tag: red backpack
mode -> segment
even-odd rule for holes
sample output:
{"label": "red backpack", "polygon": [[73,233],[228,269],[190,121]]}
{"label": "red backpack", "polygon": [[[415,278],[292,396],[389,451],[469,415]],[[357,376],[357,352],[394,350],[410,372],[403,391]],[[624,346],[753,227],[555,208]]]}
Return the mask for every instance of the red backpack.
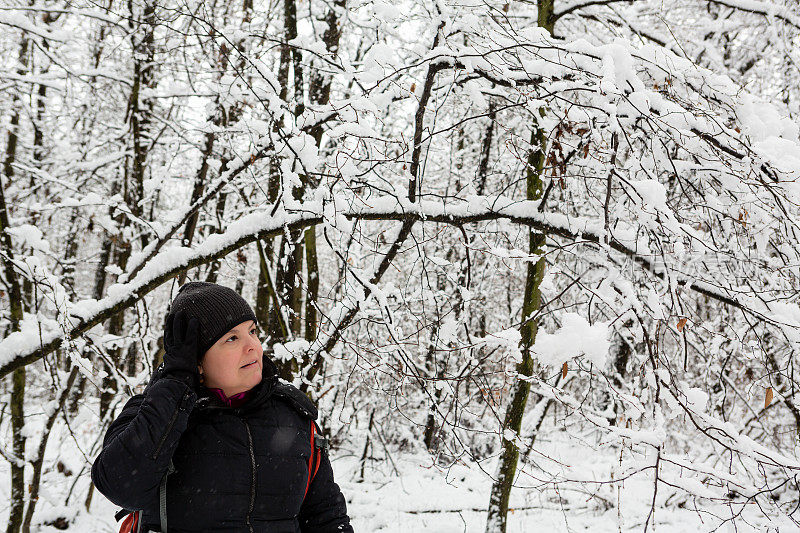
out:
{"label": "red backpack", "polygon": [[[316,423],[312,419],[311,423],[310,440],[312,447],[312,453],[309,459],[308,468],[309,474],[304,494],[304,499],[307,494],[310,486],[319,468],[321,461],[321,454],[322,450],[327,448],[327,439],[321,435],[320,431]],[[114,515],[118,522],[124,515],[124,519],[120,526],[119,533],[140,533],[141,529],[141,510],[132,512],[126,509],[122,509]],[[161,523],[166,526],[166,481],[167,477],[174,469],[170,461],[170,468],[160,484],[159,493],[161,516]],[[162,530],[167,530],[164,526]]]}

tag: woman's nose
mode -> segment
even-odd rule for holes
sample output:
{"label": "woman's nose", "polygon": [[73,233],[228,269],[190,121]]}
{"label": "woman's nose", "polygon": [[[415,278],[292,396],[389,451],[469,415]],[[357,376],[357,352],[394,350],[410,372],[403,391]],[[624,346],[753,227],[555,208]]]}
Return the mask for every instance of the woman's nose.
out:
{"label": "woman's nose", "polygon": [[253,350],[257,350],[261,347],[261,343],[259,339],[257,337],[251,336],[249,339],[249,343],[246,349],[247,349],[248,352]]}

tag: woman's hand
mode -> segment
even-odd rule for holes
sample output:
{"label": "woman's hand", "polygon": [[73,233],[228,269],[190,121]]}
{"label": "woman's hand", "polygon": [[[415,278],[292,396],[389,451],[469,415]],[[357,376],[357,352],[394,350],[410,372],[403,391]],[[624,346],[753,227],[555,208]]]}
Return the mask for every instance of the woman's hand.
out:
{"label": "woman's hand", "polygon": [[165,328],[164,339],[165,354],[163,358],[163,374],[180,380],[193,387],[197,386],[199,382],[198,361],[198,355],[199,321],[195,317],[188,315],[185,311],[181,310],[168,318]]}

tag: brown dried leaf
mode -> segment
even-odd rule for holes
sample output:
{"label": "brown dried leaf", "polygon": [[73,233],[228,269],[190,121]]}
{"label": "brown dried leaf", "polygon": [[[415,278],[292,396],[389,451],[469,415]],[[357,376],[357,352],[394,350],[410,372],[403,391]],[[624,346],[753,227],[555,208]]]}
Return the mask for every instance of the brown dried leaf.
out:
{"label": "brown dried leaf", "polygon": [[749,214],[747,210],[746,209],[742,209],[739,214],[738,219],[738,221],[744,226],[748,225],[747,224],[747,219],[749,218]]}
{"label": "brown dried leaf", "polygon": [[683,317],[685,318],[682,318],[678,321],[677,326],[678,331],[682,331],[685,326],[687,322],[687,318]]}
{"label": "brown dried leaf", "polygon": [[764,407],[765,409],[772,403],[773,397],[773,389],[769,386],[766,390],[765,399],[765,403]]}
{"label": "brown dried leaf", "polygon": [[568,370],[568,363],[566,362],[564,362],[562,366],[562,379],[566,379]]}

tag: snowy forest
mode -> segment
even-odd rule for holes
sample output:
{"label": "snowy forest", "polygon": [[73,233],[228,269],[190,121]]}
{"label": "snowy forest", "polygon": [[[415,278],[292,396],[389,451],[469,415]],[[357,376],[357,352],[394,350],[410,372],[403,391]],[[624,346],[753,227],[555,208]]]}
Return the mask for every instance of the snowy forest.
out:
{"label": "snowy forest", "polygon": [[185,281],[211,281],[236,289],[254,308],[265,353],[318,407],[333,467],[356,532],[800,531],[800,147],[800,4],[795,0],[232,0],[1,0],[0,7],[0,522],[8,532],[119,531],[115,506],[94,489],[89,474],[106,429],[129,397],[143,389],[162,357],[166,307]]}

